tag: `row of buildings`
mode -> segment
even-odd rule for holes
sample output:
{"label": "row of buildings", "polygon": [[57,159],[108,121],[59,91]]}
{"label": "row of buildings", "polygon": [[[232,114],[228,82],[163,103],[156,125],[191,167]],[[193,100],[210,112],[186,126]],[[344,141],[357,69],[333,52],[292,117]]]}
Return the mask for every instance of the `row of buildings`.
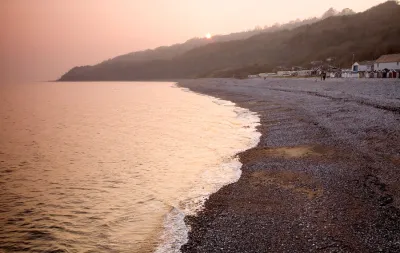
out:
{"label": "row of buildings", "polygon": [[389,55],[383,55],[376,60],[375,61],[371,61],[355,62],[352,66],[351,72],[357,76],[355,77],[364,78],[362,77],[369,78],[377,77],[386,78],[400,78],[400,54],[391,54]]}
{"label": "row of buildings", "polygon": [[307,70],[301,70],[279,71],[276,73],[262,73],[255,75],[249,75],[248,78],[262,78],[273,77],[296,76],[302,77],[317,76],[321,74],[321,72],[326,72],[328,77],[337,78],[341,77],[346,78],[400,78],[400,54],[390,54],[388,55],[383,55],[374,61],[368,61],[356,62],[352,65],[351,69],[342,69],[329,65],[320,65],[317,67]]}

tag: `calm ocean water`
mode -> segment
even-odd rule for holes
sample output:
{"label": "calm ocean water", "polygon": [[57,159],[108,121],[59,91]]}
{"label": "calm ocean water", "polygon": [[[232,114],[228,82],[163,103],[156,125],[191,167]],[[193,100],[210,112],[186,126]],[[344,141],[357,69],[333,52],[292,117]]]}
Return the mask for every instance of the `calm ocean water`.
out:
{"label": "calm ocean water", "polygon": [[244,109],[236,107],[232,103],[193,93],[177,87],[172,83],[88,82],[84,83],[37,83],[0,86],[0,252],[15,252],[24,251],[49,252],[178,252],[180,247],[187,239],[187,229],[182,218],[198,210],[207,196],[226,184],[237,180],[240,175],[240,164],[235,158],[236,152],[255,146],[260,135],[254,130],[259,118]]}

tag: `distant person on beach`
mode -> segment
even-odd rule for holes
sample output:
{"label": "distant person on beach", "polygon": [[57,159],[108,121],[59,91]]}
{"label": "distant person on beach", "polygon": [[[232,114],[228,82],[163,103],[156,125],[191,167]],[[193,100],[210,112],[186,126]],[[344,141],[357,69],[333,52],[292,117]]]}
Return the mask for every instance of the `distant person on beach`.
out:
{"label": "distant person on beach", "polygon": [[321,80],[325,80],[326,78],[326,72],[322,71],[321,74]]}
{"label": "distant person on beach", "polygon": [[323,73],[325,72],[321,71],[320,76],[322,82],[323,79]]}

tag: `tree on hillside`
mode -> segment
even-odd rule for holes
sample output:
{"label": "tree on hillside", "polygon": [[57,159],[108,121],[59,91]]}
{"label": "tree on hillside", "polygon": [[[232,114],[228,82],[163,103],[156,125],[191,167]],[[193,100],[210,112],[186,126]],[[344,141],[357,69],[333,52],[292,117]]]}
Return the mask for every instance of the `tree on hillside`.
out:
{"label": "tree on hillside", "polygon": [[333,8],[328,9],[322,16],[321,19],[326,19],[326,18],[334,16],[338,14],[338,11]]}

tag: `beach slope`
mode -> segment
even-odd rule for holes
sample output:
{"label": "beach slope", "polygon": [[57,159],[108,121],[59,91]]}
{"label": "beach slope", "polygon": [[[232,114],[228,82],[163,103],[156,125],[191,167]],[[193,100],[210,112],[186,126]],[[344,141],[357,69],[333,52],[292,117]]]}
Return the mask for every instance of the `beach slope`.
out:
{"label": "beach slope", "polygon": [[231,101],[260,115],[261,123],[259,130],[262,134],[258,146],[239,154],[243,173],[238,182],[225,186],[209,198],[203,211],[196,216],[187,217],[185,222],[191,226],[188,243],[182,246],[182,252],[400,252],[400,82],[396,80],[354,80],[334,79],[323,82],[312,79],[270,79],[264,80],[198,79],[178,82],[180,86],[205,94]]}

